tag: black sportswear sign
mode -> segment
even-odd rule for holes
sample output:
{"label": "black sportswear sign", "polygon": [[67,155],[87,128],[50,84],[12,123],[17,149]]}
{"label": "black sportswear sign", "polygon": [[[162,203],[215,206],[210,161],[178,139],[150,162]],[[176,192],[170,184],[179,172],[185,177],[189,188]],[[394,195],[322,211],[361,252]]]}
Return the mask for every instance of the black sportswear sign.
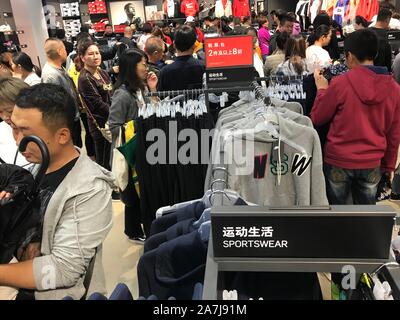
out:
{"label": "black sportswear sign", "polygon": [[231,257],[290,258],[349,259],[387,259],[389,255],[391,237],[395,214],[389,207],[385,212],[375,206],[335,206],[327,210],[300,208],[296,210],[292,209],[271,210],[267,208],[243,206],[244,207],[215,208],[212,212],[212,232],[215,257]]}

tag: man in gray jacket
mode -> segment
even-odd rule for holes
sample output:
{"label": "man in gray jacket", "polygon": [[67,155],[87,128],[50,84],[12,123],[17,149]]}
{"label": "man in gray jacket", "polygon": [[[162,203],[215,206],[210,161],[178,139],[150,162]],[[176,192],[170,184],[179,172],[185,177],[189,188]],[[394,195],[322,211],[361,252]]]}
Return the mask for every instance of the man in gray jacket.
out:
{"label": "man in gray jacket", "polygon": [[[67,295],[77,300],[92,292],[104,292],[105,284],[101,258],[101,246],[112,226],[112,210],[111,195],[113,184],[113,177],[109,172],[99,166],[73,146],[71,135],[75,112],[70,95],[60,86],[49,84],[40,84],[21,91],[11,118],[14,135],[18,145],[24,136],[37,135],[45,142],[49,150],[50,162],[44,181],[41,187],[47,191],[47,196],[44,202],[45,211],[40,243],[27,245],[24,254],[19,255],[20,263],[0,265],[0,286],[5,286],[35,290],[35,299],[61,299]],[[35,145],[29,144],[26,150],[23,154],[29,162],[41,163],[41,153]],[[90,284],[86,285],[87,273],[92,267],[93,271]]]}

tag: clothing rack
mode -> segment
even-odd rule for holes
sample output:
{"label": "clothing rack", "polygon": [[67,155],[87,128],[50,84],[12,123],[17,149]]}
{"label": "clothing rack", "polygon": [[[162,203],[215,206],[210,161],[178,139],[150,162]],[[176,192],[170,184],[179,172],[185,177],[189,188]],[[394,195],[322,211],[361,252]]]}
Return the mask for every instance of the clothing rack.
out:
{"label": "clothing rack", "polygon": [[255,80],[258,81],[278,80],[303,80],[305,77],[302,75],[298,75],[294,76],[278,76],[260,77],[256,77]]}
{"label": "clothing rack", "polygon": [[156,97],[154,96],[163,97],[181,95],[188,95],[186,96],[194,95],[212,93],[232,92],[241,91],[250,91],[254,89],[254,87],[249,86],[247,87],[243,87],[223,88],[201,89],[191,89],[179,90],[161,91],[149,92],[145,95],[148,97]]}
{"label": "clothing rack", "polygon": [[258,98],[263,99],[267,99],[269,106],[269,98],[264,95],[262,87],[255,81],[254,81],[251,86],[247,86],[228,88],[220,88],[198,89],[172,90],[166,91],[160,91],[150,92],[146,93],[146,97],[157,97],[164,98],[170,96],[176,96],[183,95],[187,97],[193,97],[197,95],[205,94],[205,103],[208,109],[209,107],[209,94],[212,93],[233,92],[244,91],[255,91]]}
{"label": "clothing rack", "polygon": [[164,98],[170,96],[177,96],[182,95],[192,97],[197,96],[195,95],[205,94],[205,102],[208,109],[209,107],[209,94],[212,93],[233,92],[244,91],[254,91],[257,99],[263,100],[266,105],[270,105],[271,101],[269,97],[265,95],[263,88],[256,81],[260,78],[256,78],[251,84],[250,86],[244,86],[228,88],[217,88],[195,89],[175,90],[150,92],[146,93],[146,97],[157,97]]}
{"label": "clothing rack", "polygon": [[[246,257],[224,257],[214,256],[214,238],[211,231],[208,248],[203,296],[203,300],[218,300],[222,288],[220,286],[223,281],[225,272],[324,272],[341,272],[346,265],[352,265],[356,271],[356,279],[359,279],[363,272],[375,274],[383,269],[383,276],[391,285],[396,300],[399,296],[400,270],[391,256],[387,259],[372,257],[368,259],[318,258],[313,259],[307,258],[273,258],[266,257],[262,258]],[[234,217],[240,215],[248,217],[253,216],[262,216],[266,214],[270,216],[292,216],[294,211],[300,216],[312,216],[318,224],[318,217],[333,213],[344,216],[370,215],[387,216],[386,219],[397,214],[390,207],[358,206],[306,207],[293,208],[241,207],[224,207],[224,197],[230,198],[224,188],[229,188],[226,178],[227,169],[223,166],[214,168],[212,174],[213,180],[211,187],[210,202],[212,206],[211,221],[221,216]],[[395,268],[388,268],[393,264]]]}

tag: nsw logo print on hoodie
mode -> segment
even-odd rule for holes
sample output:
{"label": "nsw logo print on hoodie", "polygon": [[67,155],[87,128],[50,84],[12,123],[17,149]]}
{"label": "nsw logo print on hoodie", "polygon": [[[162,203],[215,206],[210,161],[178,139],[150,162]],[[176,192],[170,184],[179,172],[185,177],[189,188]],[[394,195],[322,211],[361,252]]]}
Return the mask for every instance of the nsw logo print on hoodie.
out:
{"label": "nsw logo print on hoodie", "polygon": [[[311,164],[312,160],[312,156],[304,155],[296,153],[293,157],[291,169],[291,173],[296,175],[300,177],[307,171]],[[253,175],[254,179],[261,179],[265,178],[266,169],[268,158],[268,152],[267,154],[255,156],[254,161],[254,170]],[[282,157],[280,167],[281,175],[285,175],[289,172],[289,167],[288,160],[289,162],[289,157],[285,152]],[[279,161],[271,158],[270,161],[270,170],[273,175],[277,176],[279,172]]]}

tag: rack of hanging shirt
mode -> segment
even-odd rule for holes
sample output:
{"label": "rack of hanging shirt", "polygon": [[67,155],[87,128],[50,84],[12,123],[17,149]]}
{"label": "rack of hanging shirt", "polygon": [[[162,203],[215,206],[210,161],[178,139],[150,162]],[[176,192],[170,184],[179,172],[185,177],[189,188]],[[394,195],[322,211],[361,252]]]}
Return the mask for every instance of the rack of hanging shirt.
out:
{"label": "rack of hanging shirt", "polygon": [[[296,205],[327,205],[325,189],[325,183],[322,167],[322,154],[318,135],[309,118],[302,115],[302,108],[299,103],[283,101],[275,98],[261,99],[251,92],[241,92],[240,99],[231,106],[220,111],[213,138],[211,157],[211,162],[208,168],[205,184],[205,190],[209,189],[211,181],[211,173],[214,167],[226,167],[228,174],[227,182],[230,188],[238,192],[251,202],[261,205],[291,206]],[[259,89],[265,98],[267,91]],[[245,154],[244,158],[239,158],[241,153]],[[249,148],[243,152],[242,147]]]}
{"label": "rack of hanging shirt", "polygon": [[137,147],[136,158],[136,171],[138,176],[140,192],[140,200],[142,219],[146,236],[150,233],[151,223],[154,219],[158,208],[180,202],[198,198],[203,194],[204,183],[208,166],[211,146],[211,135],[215,125],[214,121],[207,108],[207,101],[210,93],[217,93],[243,91],[253,91],[259,96],[263,94],[256,83],[251,86],[243,87],[181,90],[150,92],[146,93],[146,97],[154,97],[167,98],[158,102],[147,103],[139,110],[137,119],[135,123]]}
{"label": "rack of hanging shirt", "polygon": [[264,94],[269,97],[290,102],[297,102],[301,104],[303,108],[303,114],[307,114],[306,107],[307,91],[310,85],[310,81],[308,76],[300,75],[285,76],[283,75],[274,75],[276,76],[262,77],[257,77],[255,80],[262,83],[262,84],[267,83],[264,87]]}
{"label": "rack of hanging shirt", "polygon": [[[198,198],[203,194],[204,180],[208,162],[203,159],[208,159],[210,138],[206,134],[202,135],[203,132],[210,132],[214,127],[214,122],[206,107],[204,99],[198,99],[199,90],[187,90],[183,92],[168,92],[167,96],[163,92],[148,93],[147,97],[152,96],[165,97],[174,95],[178,99],[171,99],[147,103],[139,110],[135,125],[137,146],[136,157],[136,171],[139,179],[141,213],[144,230],[148,237],[150,231],[151,223],[154,219],[157,209],[163,206]],[[183,100],[179,97],[183,95]]]}
{"label": "rack of hanging shirt", "polygon": [[[202,295],[206,264],[206,259],[211,228],[211,207],[217,203],[217,198],[221,193],[213,186],[219,181],[215,180],[210,188],[201,197],[188,201],[177,203],[171,206],[162,207],[157,210],[157,218],[152,222],[150,232],[144,246],[144,253],[139,261],[137,269],[139,296],[148,297],[154,295],[161,299],[166,299],[171,296],[179,300],[202,300]],[[246,201],[234,191],[224,190],[226,197],[223,204],[227,206],[238,206],[249,205]],[[215,172],[221,168],[215,168]]]}
{"label": "rack of hanging shirt", "polygon": [[[246,221],[251,221],[251,215],[259,214],[291,216],[296,215],[314,216],[314,212],[321,211],[321,217],[330,212],[326,198],[325,183],[322,168],[322,158],[318,136],[311,123],[309,118],[293,111],[296,103],[286,102],[284,107],[277,106],[283,102],[273,98],[267,100],[258,98],[251,92],[242,92],[240,101],[220,112],[213,139],[211,163],[208,168],[205,190],[211,189],[215,193],[211,215],[211,221],[214,215],[231,217],[247,216]],[[262,297],[266,299],[320,299],[316,271],[339,271],[346,262],[333,255],[331,261],[312,259],[253,259],[231,257],[214,259],[213,238],[210,236],[203,299],[224,299],[223,290],[236,291],[235,298],[244,299]],[[226,189],[233,190],[239,194],[249,203],[258,204],[259,208],[242,207],[224,208],[229,196]],[[354,257],[349,264],[353,265],[362,272],[370,272],[379,267],[384,260],[359,261]],[[246,154],[250,150],[251,156],[243,161],[240,155]],[[346,209],[332,208],[332,212],[346,212]],[[250,148],[242,147],[245,141],[250,141]],[[362,207],[347,210],[364,212]],[[390,210],[386,209],[388,215],[385,219],[392,219]],[[259,86],[255,92],[265,92]],[[237,234],[238,226],[232,229]],[[340,220],[345,226],[347,220]],[[299,236],[303,234],[299,227]],[[383,215],[384,207],[379,215]],[[218,238],[217,243],[223,243]]]}

